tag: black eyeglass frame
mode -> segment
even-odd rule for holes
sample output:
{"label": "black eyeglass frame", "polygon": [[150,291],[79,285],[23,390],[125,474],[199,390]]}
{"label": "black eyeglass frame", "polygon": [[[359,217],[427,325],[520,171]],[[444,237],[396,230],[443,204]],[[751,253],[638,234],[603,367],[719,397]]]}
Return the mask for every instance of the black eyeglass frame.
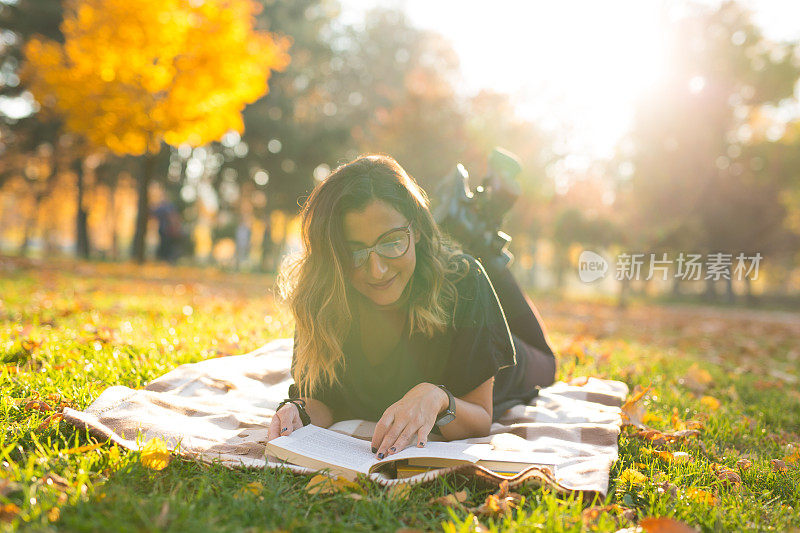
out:
{"label": "black eyeglass frame", "polygon": [[[353,260],[352,266],[357,270],[367,264],[369,260],[370,253],[374,251],[378,255],[386,259],[396,259],[405,255],[409,250],[411,242],[411,228],[413,221],[407,224],[407,226],[394,228],[387,231],[380,235],[373,246],[352,251],[351,256]],[[399,230],[404,230],[408,238],[406,249],[403,252],[396,256],[387,256],[383,254],[378,250],[378,246],[382,245],[381,241],[385,236]],[[365,258],[361,264],[357,265],[355,258],[355,253],[363,253],[366,252]]]}

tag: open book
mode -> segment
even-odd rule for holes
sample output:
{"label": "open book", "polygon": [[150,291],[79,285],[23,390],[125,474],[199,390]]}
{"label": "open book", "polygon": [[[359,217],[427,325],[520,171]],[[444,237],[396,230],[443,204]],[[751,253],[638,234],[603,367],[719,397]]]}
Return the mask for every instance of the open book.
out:
{"label": "open book", "polygon": [[548,454],[496,450],[489,444],[429,441],[424,448],[410,446],[381,460],[376,459],[372,452],[370,442],[313,425],[308,425],[293,431],[291,435],[278,437],[266,443],[266,453],[282,461],[318,470],[328,468],[332,474],[355,480],[358,473],[369,474],[378,470],[384,465],[400,461],[405,465],[412,464],[418,467],[444,467],[469,463],[482,465],[492,470],[493,465],[505,471],[512,470],[518,472],[532,465],[543,465],[555,470],[555,456]]}

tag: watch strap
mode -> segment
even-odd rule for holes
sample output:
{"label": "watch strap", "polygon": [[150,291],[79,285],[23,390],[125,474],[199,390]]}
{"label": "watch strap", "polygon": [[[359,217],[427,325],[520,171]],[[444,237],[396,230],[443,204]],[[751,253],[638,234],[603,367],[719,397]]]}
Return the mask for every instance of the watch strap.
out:
{"label": "watch strap", "polygon": [[449,402],[448,407],[437,418],[435,424],[438,426],[442,426],[450,422],[455,419],[455,398],[453,394],[443,385],[436,385],[448,394]]}

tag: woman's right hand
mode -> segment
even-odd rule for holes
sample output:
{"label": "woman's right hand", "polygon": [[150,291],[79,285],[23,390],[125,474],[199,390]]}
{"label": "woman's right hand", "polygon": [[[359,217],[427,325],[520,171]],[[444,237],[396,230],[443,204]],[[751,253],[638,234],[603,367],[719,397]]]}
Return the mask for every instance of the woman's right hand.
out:
{"label": "woman's right hand", "polygon": [[303,427],[302,421],[300,417],[298,407],[293,403],[286,403],[276,412],[271,421],[269,428],[267,442],[280,436],[287,436],[291,434],[293,430]]}

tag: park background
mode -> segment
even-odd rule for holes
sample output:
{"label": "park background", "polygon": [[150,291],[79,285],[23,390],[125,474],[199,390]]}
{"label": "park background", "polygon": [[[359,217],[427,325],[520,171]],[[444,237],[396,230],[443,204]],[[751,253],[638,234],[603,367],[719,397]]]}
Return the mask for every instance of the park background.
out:
{"label": "park background", "polygon": [[[477,4],[402,2],[380,8],[355,0],[233,2],[228,14],[205,12],[210,21],[235,29],[213,32],[181,21],[180,2],[139,2],[134,12],[122,2],[2,0],[0,14],[0,254],[49,261],[69,257],[118,262],[163,259],[235,270],[275,272],[282,255],[299,249],[297,213],[305,195],[336,166],[365,152],[392,154],[426,189],[436,204],[435,187],[462,162],[470,173],[472,188],[481,183],[492,147],[501,146],[520,156],[522,195],[506,219],[517,278],[531,290],[620,296],[623,284],[614,271],[619,254],[644,253],[641,275],[629,284],[634,293],[665,298],[796,307],[800,286],[800,110],[798,94],[800,28],[790,2],[589,2],[559,6],[508,1],[489,9]],[[707,264],[694,280],[676,275],[679,254],[729,254],[733,261],[728,277],[708,275]],[[589,284],[578,279],[578,259],[582,250],[598,252],[611,264],[605,279]],[[176,211],[172,232],[182,235],[181,249],[159,254],[158,206],[165,221]],[[760,256],[757,271],[733,273],[738,255]],[[669,273],[647,280],[651,260],[667,257]],[[172,8],[177,16],[149,20]],[[141,61],[149,52],[158,60]]]}
{"label": "park background", "polygon": [[[792,1],[429,1],[415,0],[386,4],[352,0],[0,0],[0,427],[0,531],[448,531],[654,531],[796,531],[800,524],[800,322],[797,311],[800,294],[800,105],[800,3]],[[232,470],[183,458],[154,437],[140,453],[108,444],[63,421],[63,408],[85,410],[110,386],[139,389],[180,365],[246,353],[294,333],[292,312],[274,296],[275,269],[282,256],[298,249],[296,212],[311,189],[339,164],[372,150],[393,155],[431,194],[460,161],[469,170],[473,187],[480,183],[495,145],[517,153],[524,169],[518,179],[523,194],[505,220],[517,277],[531,292],[558,361],[556,380],[583,386],[589,377],[622,381],[630,387],[607,495],[596,499],[564,497],[544,487],[525,486],[513,497],[443,476],[430,486],[390,490],[368,483],[320,488],[314,478],[271,469]],[[580,281],[582,253],[595,252],[611,264],[603,280]],[[645,253],[639,279],[615,279],[616,259]],[[696,281],[675,275],[680,254],[700,256],[704,265]],[[669,259],[667,280],[649,276],[650,256]],[[737,256],[758,257],[758,270],[736,277]],[[727,280],[710,258],[730,258]],[[180,244],[166,247],[158,226]]]}

